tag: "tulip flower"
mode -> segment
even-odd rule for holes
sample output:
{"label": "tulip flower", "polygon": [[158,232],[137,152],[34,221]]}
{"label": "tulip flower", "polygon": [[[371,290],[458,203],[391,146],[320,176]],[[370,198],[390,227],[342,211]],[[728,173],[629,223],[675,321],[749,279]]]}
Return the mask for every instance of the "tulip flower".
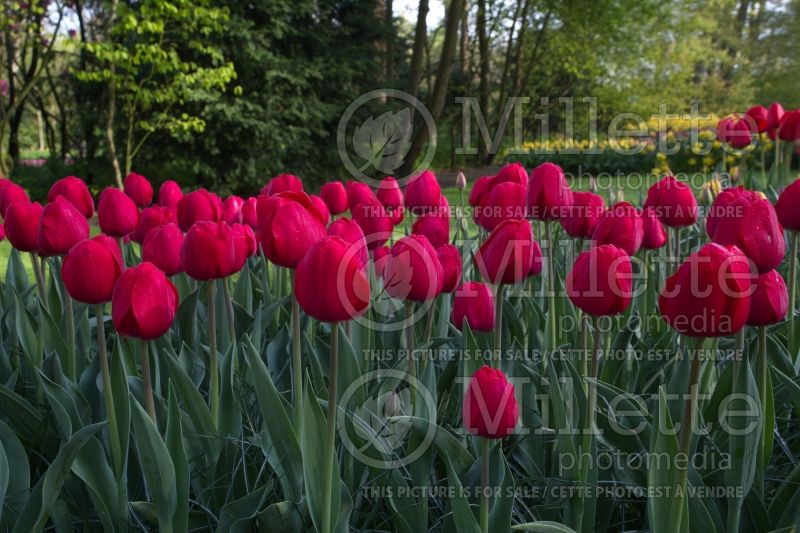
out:
{"label": "tulip flower", "polygon": [[489,188],[490,184],[492,183],[493,177],[491,176],[484,176],[477,179],[474,183],[468,198],[468,202],[471,207],[476,208],[481,205],[482,198]]}
{"label": "tulip flower", "polygon": [[86,184],[83,180],[74,176],[68,176],[55,182],[51,187],[48,193],[47,198],[48,203],[52,203],[59,196],[64,198],[70,202],[84,217],[88,219],[92,217],[94,213],[94,202]]}
{"label": "tulip flower", "polygon": [[618,202],[603,213],[595,229],[592,238],[597,245],[611,244],[623,250],[630,255],[634,255],[641,246],[644,236],[642,219],[637,209],[628,202]]}
{"label": "tulip flower", "polygon": [[385,267],[388,260],[391,255],[391,248],[386,245],[373,249],[373,256],[374,268],[377,276],[383,278],[384,274]]}
{"label": "tulip flower", "polygon": [[387,177],[382,180],[378,188],[376,196],[378,200],[382,203],[389,213],[392,219],[392,224],[397,225],[402,221],[404,216],[404,197],[396,179],[392,177]]}
{"label": "tulip flower", "polygon": [[762,133],[766,132],[769,126],[769,112],[765,106],[759,105],[750,108],[744,113],[752,119],[756,127],[758,133]]}
{"label": "tulip flower", "polygon": [[243,218],[242,209],[243,209],[244,201],[241,197],[233,195],[227,198],[223,201],[221,219],[229,225],[242,222]]}
{"label": "tulip flower", "polygon": [[257,205],[257,197],[251,197],[244,201],[242,208],[242,222],[248,225],[254,230],[256,230],[258,226]]}
{"label": "tulip flower", "polygon": [[442,290],[444,279],[444,272],[435,250],[427,238],[422,235],[409,235],[397,241],[392,248],[384,272],[385,291],[392,297],[413,302],[421,302],[435,298]]}
{"label": "tulip flower", "polygon": [[800,109],[790,111],[786,112],[781,121],[778,131],[778,136],[782,141],[791,142],[796,141],[800,139]]}
{"label": "tulip flower", "polygon": [[527,273],[527,277],[532,277],[540,275],[543,269],[544,260],[541,248],[539,244],[536,240],[533,240],[532,253],[532,258],[531,265]]}
{"label": "tulip flower", "polygon": [[148,207],[152,202],[154,192],[151,184],[145,176],[135,173],[131,173],[126,176],[123,185],[125,194],[128,195],[140,208]]}
{"label": "tulip flower", "polygon": [[514,183],[524,187],[527,189],[529,178],[528,174],[523,165],[517,162],[513,162],[505,165],[499,170],[492,180],[491,186],[494,187],[503,183]]}
{"label": "tulip flower", "polygon": [[456,179],[455,184],[457,190],[461,191],[465,190],[467,186],[467,182],[466,177],[463,172],[459,172],[457,175]]}
{"label": "tulip flower", "polygon": [[142,246],[142,260],[153,264],[160,269],[168,276],[173,276],[183,271],[181,253],[184,241],[184,235],[176,223],[172,222],[160,226],[150,231],[147,235]]}
{"label": "tulip flower", "polygon": [[405,203],[406,207],[415,215],[419,216],[437,208],[440,204],[441,189],[437,179],[433,172],[426,170],[415,176],[411,177],[406,186]]}
{"label": "tulip flower", "polygon": [[767,122],[767,126],[769,130],[777,130],[780,126],[782,120],[785,113],[783,106],[779,103],[775,101],[770,107],[768,111]]}
{"label": "tulip flower", "polygon": [[12,246],[20,251],[29,252],[30,258],[37,283],[40,300],[47,306],[44,274],[37,254],[38,248],[39,229],[43,207],[37,202],[22,201],[11,204],[5,213],[4,229],[7,237]]}
{"label": "tulip flower", "polygon": [[66,254],[73,245],[87,238],[89,234],[89,226],[85,217],[67,200],[61,196],[57,196],[52,202],[45,206],[42,212],[38,236],[38,252],[41,257],[46,257]]}
{"label": "tulip flower", "polygon": [[573,195],[562,170],[559,166],[551,163],[544,163],[533,169],[528,183],[527,194],[528,215],[535,219],[546,221],[556,220],[563,216],[573,203]]}
{"label": "tulip flower", "polygon": [[674,228],[680,228],[694,224],[698,217],[698,208],[697,201],[690,187],[673,176],[666,177],[652,185],[648,190],[645,206],[652,208],[660,221],[667,226]]}
{"label": "tulip flower", "polygon": [[787,230],[793,232],[800,232],[800,178],[799,178],[785,188],[778,198],[775,207],[776,214],[781,225]]}
{"label": "tulip flower", "polygon": [[717,138],[721,143],[725,143],[735,149],[740,150],[748,147],[752,142],[752,135],[755,130],[755,123],[748,117],[730,116],[732,117],[726,117],[719,121],[717,128]]}
{"label": "tulip flower", "polygon": [[358,204],[351,203],[351,212],[353,219],[361,228],[365,236],[368,248],[373,250],[385,244],[392,235],[393,227],[392,219],[383,205],[376,198],[372,197]]}
{"label": "tulip flower", "polygon": [[201,189],[191,192],[183,196],[179,201],[177,205],[177,221],[182,231],[187,232],[195,222],[202,221],[208,221],[215,222],[221,219],[221,207],[215,197],[210,192],[205,189]]}
{"label": "tulip flower", "polygon": [[238,272],[242,269],[248,258],[255,256],[258,246],[257,239],[253,230],[248,224],[234,224],[230,226],[234,234],[234,244],[236,256],[235,267],[231,274]]}
{"label": "tulip flower", "polygon": [[364,203],[368,203],[377,199],[371,188],[367,184],[357,181],[350,180],[347,184],[346,188],[347,196],[347,201],[351,211],[352,212],[357,205]]}
{"label": "tulip flower", "polygon": [[504,220],[515,219],[524,219],[526,214],[526,186],[515,182],[507,181],[499,183],[492,183],[486,193],[482,195],[481,203],[477,211],[477,223],[487,231],[491,231]]}
{"label": "tulip flower", "polygon": [[490,287],[486,284],[478,282],[466,282],[459,287],[455,293],[451,317],[451,323],[461,331],[465,320],[472,331],[491,332],[495,327],[495,303]]}
{"label": "tulip flower", "polygon": [[259,233],[264,254],[274,264],[293,269],[297,266],[311,246],[325,236],[325,225],[322,215],[306,193],[301,191],[279,193],[272,196],[260,196],[257,205],[259,224]]}
{"label": "tulip flower", "polygon": [[412,226],[412,233],[425,236],[435,249],[445,245],[449,242],[450,232],[450,220],[448,216],[437,214],[427,214],[419,217],[415,220]]}
{"label": "tulip flower", "polygon": [[345,217],[341,217],[333,222],[327,229],[327,236],[338,236],[349,245],[349,253],[353,255],[361,268],[365,267],[369,259],[369,254],[364,234],[360,226],[353,221]]}
{"label": "tulip flower", "polygon": [[155,206],[145,208],[141,211],[137,225],[131,236],[132,241],[142,245],[146,239],[150,231],[163,225],[176,222],[176,213],[174,209],[169,207]]}
{"label": "tulip flower", "polygon": [[18,184],[6,180],[5,184],[0,191],[0,212],[4,217],[8,207],[18,202],[29,202],[30,200],[24,189]]}
{"label": "tulip flower", "polygon": [[116,329],[120,335],[141,339],[141,357],[145,402],[148,413],[155,423],[156,418],[153,397],[147,341],[161,336],[169,330],[176,316],[179,300],[177,290],[162,271],[151,263],[144,262],[136,266],[126,269],[119,278],[112,295],[112,320]]}
{"label": "tulip flower", "polygon": [[61,268],[61,273],[65,288],[71,297],[80,302],[88,304],[98,304],[110,301],[117,281],[123,270],[123,266],[120,249],[115,239],[104,235],[99,236],[79,242],[72,247],[64,258]]}
{"label": "tulip flower", "polygon": [[331,216],[327,206],[320,196],[314,195],[309,195],[310,199],[320,214],[322,219],[325,226],[330,222]]}
{"label": "tulip flower", "polygon": [[782,261],[785,254],[785,243],[782,230],[775,210],[768,200],[756,192],[740,187],[723,190],[709,210],[706,221],[706,230],[712,241],[725,246],[735,245],[754,263],[759,273],[764,273],[777,267]]}
{"label": "tulip flower", "polygon": [[656,211],[654,207],[647,206],[642,210],[640,215],[642,220],[643,234],[642,247],[646,249],[657,249],[663,247],[667,241],[667,234],[660,220],[656,215]]}
{"label": "tulip flower", "polygon": [[281,174],[271,179],[262,189],[261,189],[260,195],[270,196],[286,192],[303,192],[303,185],[301,181],[297,176],[289,174]]}
{"label": "tulip flower", "polygon": [[98,222],[103,233],[116,238],[121,238],[127,236],[135,230],[139,219],[139,210],[133,200],[127,195],[115,187],[108,187],[101,193],[98,205]]}
{"label": "tulip flower", "polygon": [[[775,209],[780,224],[786,229],[790,231],[790,240],[791,244],[789,268],[789,308],[794,310],[797,299],[797,258],[800,245],[800,203],[800,179],[797,179],[783,191],[776,202]],[[797,335],[795,318],[793,310],[789,315],[789,345],[792,356],[796,357],[800,340]]]}
{"label": "tulip flower", "polygon": [[571,237],[579,239],[585,239],[591,237],[605,209],[605,203],[602,197],[596,193],[588,192],[575,192],[573,195],[573,204],[566,209],[563,216],[558,220],[566,233]]}
{"label": "tulip flower", "polygon": [[158,191],[158,203],[162,206],[176,208],[178,203],[183,196],[183,192],[179,184],[173,180],[168,180],[163,182]]}
{"label": "tulip flower", "polygon": [[443,268],[443,278],[442,293],[451,293],[460,282],[462,273],[462,262],[461,253],[457,247],[451,244],[445,244],[437,249],[437,256]]}
{"label": "tulip flower", "polygon": [[345,212],[348,208],[348,201],[347,192],[340,181],[334,181],[323,184],[320,190],[320,195],[327,206],[330,213],[335,216]]}
{"label": "tulip flower", "polygon": [[608,316],[618,314],[626,310],[632,298],[632,273],[630,256],[623,250],[613,245],[600,245],[580,254],[566,280],[566,294],[575,305],[588,314],[595,316]]}
{"label": "tulip flower", "polygon": [[479,249],[475,256],[475,260],[482,277],[493,284],[512,284],[517,283],[524,279],[530,270],[533,259],[533,234],[529,223],[524,220],[506,220],[496,227]]}
{"label": "tulip flower", "polygon": [[781,322],[786,318],[789,307],[789,300],[787,288],[784,279],[775,269],[759,276],[753,281],[754,287],[751,297],[750,308],[746,324],[752,326],[765,326]]}

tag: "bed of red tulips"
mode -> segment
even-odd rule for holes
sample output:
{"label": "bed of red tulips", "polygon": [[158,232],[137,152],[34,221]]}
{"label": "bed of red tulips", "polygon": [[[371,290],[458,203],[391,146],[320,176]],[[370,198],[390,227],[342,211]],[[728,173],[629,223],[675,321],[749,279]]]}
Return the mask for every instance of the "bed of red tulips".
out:
{"label": "bed of red tulips", "polygon": [[[796,325],[800,179],[790,183],[791,159],[777,157],[765,190],[729,186],[704,205],[681,179],[663,175],[650,187],[640,208],[623,200],[610,206],[595,192],[573,192],[561,168],[549,162],[529,171],[514,162],[472,184],[467,201],[450,206],[433,172],[425,171],[402,183],[388,177],[378,184],[330,182],[310,195],[299,178],[285,173],[270,180],[255,198],[221,197],[204,189],[186,192],[169,180],[156,191],[146,177],[130,173],[122,189],[108,188],[95,200],[81,178],[67,177],[53,184],[43,207],[14,182],[0,180],[0,205],[6,238],[14,247],[0,291],[0,529],[15,531],[63,530],[460,531],[790,531],[800,520],[796,425],[791,417],[800,407],[800,334]],[[790,143],[797,139],[799,113],[773,107],[722,120],[718,137],[733,150],[746,150],[761,132]]]}

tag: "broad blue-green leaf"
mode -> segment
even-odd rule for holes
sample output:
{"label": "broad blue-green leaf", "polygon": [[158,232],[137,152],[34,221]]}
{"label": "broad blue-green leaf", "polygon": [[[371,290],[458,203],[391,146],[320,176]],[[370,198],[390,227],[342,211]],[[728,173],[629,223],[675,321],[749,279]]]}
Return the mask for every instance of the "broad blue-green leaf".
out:
{"label": "broad blue-green leaf", "polygon": [[648,487],[657,497],[648,498],[647,505],[649,522],[651,529],[654,533],[666,532],[671,533],[676,531],[674,524],[678,513],[682,519],[678,531],[685,533],[688,529],[688,513],[686,492],[679,485],[679,472],[675,466],[679,448],[663,385],[659,389],[658,412],[658,426],[653,433],[650,451],[650,456],[648,470]]}
{"label": "broad blue-green leaf", "polygon": [[181,421],[181,415],[175,390],[170,381],[168,415],[165,436],[165,443],[173,464],[175,476],[174,483],[176,498],[176,506],[172,524],[174,532],[188,531],[190,472],[183,441],[183,435]]}

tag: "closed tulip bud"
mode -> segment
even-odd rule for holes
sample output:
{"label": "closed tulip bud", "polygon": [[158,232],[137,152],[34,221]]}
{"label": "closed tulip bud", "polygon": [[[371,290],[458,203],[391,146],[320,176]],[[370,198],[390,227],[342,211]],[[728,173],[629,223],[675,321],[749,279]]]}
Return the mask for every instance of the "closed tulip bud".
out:
{"label": "closed tulip bud", "polygon": [[234,195],[227,198],[223,201],[221,219],[230,225],[242,222],[242,209],[245,201],[240,197]]}
{"label": "closed tulip bud", "polygon": [[767,131],[769,123],[769,112],[765,106],[757,105],[748,109],[745,114],[752,119],[757,129],[758,133],[763,133]]}
{"label": "closed tulip bud", "polygon": [[487,231],[491,231],[504,220],[517,219],[524,219],[526,215],[526,186],[513,182],[507,181],[499,183],[491,183],[489,189],[482,197],[480,206],[476,213],[476,222]]}
{"label": "closed tulip bud", "polygon": [[5,214],[8,208],[15,203],[22,202],[29,202],[30,200],[24,189],[19,185],[10,181],[4,184],[6,185],[0,189],[0,212],[5,218]]}
{"label": "closed tulip bud", "polygon": [[712,241],[725,246],[737,246],[755,265],[759,273],[764,273],[777,267],[782,261],[785,254],[785,243],[783,233],[774,208],[770,202],[755,192],[740,187],[723,190],[709,210],[706,220],[706,230]]}
{"label": "closed tulip bud", "polygon": [[539,244],[535,239],[532,242],[532,255],[533,259],[532,259],[530,268],[527,274],[528,277],[536,276],[540,275],[543,269],[544,261],[541,248]]}
{"label": "closed tulip bud", "polygon": [[26,201],[13,203],[6,211],[4,227],[7,238],[13,247],[20,251],[29,252],[35,252],[38,248],[38,238],[39,228],[43,207],[37,202],[30,202]]}
{"label": "closed tulip bud", "polygon": [[271,179],[261,190],[259,194],[269,196],[286,192],[299,192],[303,191],[303,185],[301,181],[297,176],[289,174],[281,174]]}
{"label": "closed tulip bud", "polygon": [[558,166],[548,162],[540,165],[532,171],[528,185],[527,197],[528,215],[535,219],[542,220],[555,220],[563,216],[567,208],[573,204],[573,196],[562,169]]}
{"label": "closed tulip bud", "polygon": [[405,202],[406,207],[411,210],[414,215],[420,215],[438,207],[441,194],[441,189],[437,179],[433,172],[427,170],[411,178],[406,187]]}
{"label": "closed tulip bud", "polygon": [[757,130],[754,121],[748,117],[733,116],[724,118],[718,123],[717,130],[717,137],[720,142],[726,143],[735,149],[741,150],[749,146],[752,141],[752,134]]}
{"label": "closed tulip bud", "polygon": [[494,177],[488,176],[483,176],[476,180],[473,185],[468,198],[469,205],[475,208],[480,206],[484,195],[488,190]]}
{"label": "closed tulip bud", "polygon": [[117,332],[124,336],[148,340],[158,338],[168,331],[174,321],[179,301],[177,290],[162,271],[150,262],[144,262],[136,266],[125,270],[120,277],[113,292],[112,299],[112,319]]}
{"label": "closed tulip bud", "polygon": [[776,214],[781,225],[786,229],[790,231],[800,231],[800,178],[798,178],[781,193],[775,205]]}
{"label": "closed tulip bud", "polygon": [[193,279],[204,281],[226,277],[235,271],[236,257],[236,252],[234,244],[234,235],[227,223],[223,222],[216,222],[202,221],[194,224],[186,234],[181,251],[182,268]]}
{"label": "closed tulip bud", "polygon": [[176,223],[172,222],[160,226],[151,230],[147,235],[142,246],[142,260],[148,262],[152,263],[161,270],[168,276],[173,276],[183,271],[181,253],[184,241],[184,235]]}
{"label": "closed tulip bud", "polygon": [[257,197],[249,197],[244,203],[242,207],[242,222],[248,225],[254,230],[256,230],[258,226],[257,205]]}
{"label": "closed tulip bud", "polygon": [[122,256],[118,245],[115,239],[104,235],[99,236],[79,242],[72,247],[64,258],[61,269],[62,280],[67,291],[72,298],[80,302],[88,304],[98,304],[110,301],[116,284],[123,270]]}
{"label": "closed tulip bud", "polygon": [[667,241],[667,234],[659,218],[656,216],[654,208],[650,207],[645,207],[641,214],[643,229],[643,234],[642,247],[648,249],[658,249],[665,245]]}
{"label": "closed tulip bud", "polygon": [[632,299],[632,271],[630,257],[624,250],[612,245],[600,245],[580,254],[567,277],[566,284],[567,295],[574,305],[593,316],[609,316],[618,314],[626,310]]}
{"label": "closed tulip bud", "polygon": [[355,207],[363,203],[368,203],[377,200],[377,198],[370,187],[367,184],[357,181],[350,180],[347,184],[346,188],[348,204],[352,213]]}
{"label": "closed tulip bud", "polygon": [[667,176],[650,187],[644,206],[653,208],[657,217],[667,226],[677,228],[688,226],[696,222],[698,215],[697,201],[690,187],[673,176]]}
{"label": "closed tulip bud", "polygon": [[186,233],[196,221],[208,221],[215,222],[221,219],[221,207],[217,200],[210,192],[205,189],[200,189],[184,195],[178,203],[177,208],[177,221],[181,229]]}
{"label": "closed tulip bud", "polygon": [[244,266],[248,258],[255,255],[257,248],[257,240],[254,232],[250,226],[243,224],[233,224],[231,227],[234,237],[234,243],[235,259],[233,268],[229,273],[229,275],[240,271]]}
{"label": "closed tulip bud", "polygon": [[434,248],[438,248],[445,245],[449,242],[450,232],[450,221],[447,216],[435,215],[423,215],[416,219],[412,227],[412,233],[425,236]]}
{"label": "closed tulip bud", "polygon": [[259,224],[259,236],[264,254],[274,264],[289,268],[296,268],[311,246],[325,236],[326,232],[322,216],[307,194],[301,191],[279,193],[272,196],[260,196],[257,205]]}
{"label": "closed tulip bud", "polygon": [[494,284],[506,283],[518,283],[528,275],[533,261],[533,247],[534,240],[530,224],[525,220],[506,220],[496,227],[479,249],[475,256],[475,262],[483,278]]}
{"label": "closed tulip bud", "polygon": [[116,187],[108,187],[101,193],[98,205],[98,221],[101,229],[104,233],[113,237],[123,237],[128,235],[135,230],[139,219],[139,211],[135,203],[131,198]]}
{"label": "closed tulip bud", "polygon": [[351,203],[351,212],[353,219],[361,228],[366,238],[368,249],[373,250],[385,244],[392,235],[393,227],[392,220],[385,208],[376,198],[372,197],[358,204]]}
{"label": "closed tulip bud", "polygon": [[168,207],[177,207],[178,203],[183,196],[183,192],[179,184],[173,180],[167,180],[160,186],[158,194],[158,201],[161,206]]}
{"label": "closed tulip bud", "polygon": [[124,189],[124,193],[127,195],[141,208],[148,207],[152,202],[154,192],[151,184],[145,176],[137,173],[129,173],[126,177],[123,183]]}
{"label": "closed tulip bud", "polygon": [[92,217],[94,213],[94,202],[86,184],[83,180],[74,176],[68,176],[55,182],[51,187],[48,193],[47,198],[48,203],[52,203],[59,196],[67,200],[87,219]]}
{"label": "closed tulip bud", "polygon": [[404,201],[403,194],[395,178],[388,177],[382,180],[377,191],[377,198],[384,206],[391,217],[393,225],[399,224],[404,219]]}
{"label": "closed tulip bud", "polygon": [[457,247],[451,244],[445,244],[437,249],[437,256],[443,268],[443,278],[442,293],[451,293],[460,282],[462,273],[462,261],[461,254]]}
{"label": "closed tulip bud", "polygon": [[327,236],[314,244],[297,267],[295,281],[295,296],[299,304],[308,315],[320,321],[334,323],[353,319],[364,313],[369,306],[370,296],[369,281],[365,272],[352,251],[350,245],[338,236]]}
{"label": "closed tulip bud", "polygon": [[329,211],[333,215],[338,215],[348,210],[348,201],[347,192],[342,183],[338,181],[326,183],[320,188],[320,195],[327,206]]}
{"label": "closed tulip bud", "polygon": [[37,249],[40,256],[45,257],[66,254],[73,245],[89,237],[89,226],[85,217],[65,198],[58,196],[43,209],[39,228]]}
{"label": "closed tulip bud", "polygon": [[503,183],[513,183],[522,186],[527,190],[529,178],[528,174],[524,167],[520,163],[514,162],[503,166],[494,177],[492,181],[492,186],[496,186]]}
{"label": "closed tulip bud", "polygon": [[444,280],[443,268],[434,249],[426,237],[419,235],[409,235],[396,242],[392,248],[384,270],[384,282],[386,293],[390,296],[397,299],[421,302],[432,299],[441,293]]}
{"label": "closed tulip bud", "polygon": [[314,195],[309,195],[310,200],[314,205],[320,214],[324,224],[327,226],[330,221],[331,217],[330,213],[325,203],[320,196]]}
{"label": "closed tulip bud", "polygon": [[605,209],[605,203],[603,199],[600,195],[590,192],[575,192],[573,195],[573,204],[565,210],[564,216],[559,219],[561,225],[570,237],[584,239],[591,237]]}
{"label": "closed tulip bud", "polygon": [[800,109],[796,109],[785,113],[778,130],[778,135],[781,140],[789,142],[800,140]]}
{"label": "closed tulip bud", "polygon": [[754,281],[754,286],[747,323],[750,326],[765,326],[781,322],[786,318],[789,308],[789,297],[786,284],[783,278],[777,270],[773,270],[759,276]]}
{"label": "closed tulip bud", "polygon": [[139,220],[135,230],[131,235],[131,240],[139,244],[143,244],[150,231],[161,226],[169,223],[176,222],[176,214],[174,209],[169,207],[155,206],[151,206],[144,209],[140,212]]}
{"label": "closed tulip bud", "polygon": [[455,182],[456,189],[461,191],[466,189],[467,185],[467,181],[465,176],[463,172],[458,172]]}
{"label": "closed tulip bud", "polygon": [[516,400],[514,387],[507,379],[503,371],[483,365],[471,378],[464,400],[462,412],[462,422],[466,430],[471,434],[490,439],[501,439],[512,433],[518,423],[520,411]]}
{"label": "closed tulip bud", "polygon": [[671,327],[680,333],[695,337],[714,337],[734,334],[744,326],[749,314],[752,275],[747,259],[736,246],[727,247],[711,242],[687,258],[674,274],[668,278],[659,298],[659,307],[661,315]]}
{"label": "closed tulip bud", "polygon": [[606,210],[601,217],[592,237],[597,245],[610,244],[622,249],[630,255],[634,255],[641,246],[644,236],[642,220],[638,210],[628,202],[619,202]]}
{"label": "closed tulip bud", "polygon": [[770,107],[768,111],[768,129],[776,131],[780,126],[782,120],[785,113],[783,106],[779,103],[775,101]]}
{"label": "closed tulip bud", "polygon": [[462,330],[465,319],[471,330],[476,331],[488,332],[495,329],[495,300],[488,285],[480,282],[464,282],[455,292],[451,317],[451,321],[457,329]]}
{"label": "closed tulip bud", "polygon": [[341,217],[333,222],[327,229],[327,235],[339,237],[350,246],[352,252],[355,256],[360,267],[364,268],[368,262],[369,256],[366,240],[364,234],[359,225],[352,220],[345,217]]}

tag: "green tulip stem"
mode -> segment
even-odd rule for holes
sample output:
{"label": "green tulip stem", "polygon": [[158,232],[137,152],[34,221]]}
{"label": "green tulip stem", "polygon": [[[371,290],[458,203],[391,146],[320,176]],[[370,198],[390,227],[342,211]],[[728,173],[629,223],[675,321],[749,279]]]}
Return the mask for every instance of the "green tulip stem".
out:
{"label": "green tulip stem", "polygon": [[327,427],[325,445],[325,452],[323,468],[324,478],[322,501],[321,533],[330,533],[333,529],[331,522],[331,501],[333,478],[333,470],[335,466],[335,436],[337,400],[338,334],[339,324],[334,322],[331,326],[331,342],[329,366],[329,378],[327,412]]}
{"label": "green tulip stem", "polygon": [[496,367],[499,368],[502,363],[502,342],[503,320],[503,304],[505,289],[505,285],[501,283],[497,285],[495,295],[495,314],[496,322],[494,334],[494,348],[496,360]]}
{"label": "green tulip stem", "polygon": [[296,430],[299,431],[301,427],[303,404],[303,386],[302,365],[301,342],[300,312],[298,299],[294,296],[295,278],[295,271],[292,270],[290,276],[292,288],[291,303],[292,348],[293,392],[295,423]]}
{"label": "green tulip stem", "polygon": [[67,375],[72,381],[76,381],[77,377],[76,351],[76,339],[74,318],[73,303],[72,298],[65,289],[64,294],[67,337],[67,350],[65,366]]}
{"label": "green tulip stem", "polygon": [[144,339],[141,339],[140,344],[140,351],[142,370],[143,387],[146,411],[156,425],[157,423],[155,409],[150,367],[148,348],[148,341]]}
{"label": "green tulip stem", "polygon": [[481,438],[482,457],[481,470],[481,484],[482,486],[480,508],[480,527],[482,533],[489,533],[489,527],[489,457],[490,439],[486,438]]}
{"label": "green tulip stem", "polygon": [[[405,309],[405,325],[404,323],[406,342],[407,358],[409,378],[409,384],[416,378],[416,360],[414,354],[414,325],[413,320],[414,308],[414,304],[411,300],[406,300],[404,305]],[[410,387],[411,397],[411,409],[413,414],[415,403],[415,389],[413,385]]]}
{"label": "green tulip stem", "polygon": [[781,183],[781,176],[780,159],[781,161],[780,152],[780,141],[776,133],[775,146],[775,160],[773,164],[773,168],[775,169],[774,177],[775,183]]}
{"label": "green tulip stem", "polygon": [[[758,328],[758,345],[756,374],[757,382],[757,387],[761,408],[762,425],[766,426],[766,416],[767,402],[766,404],[768,374],[767,351],[767,329],[764,325]],[[768,458],[771,454],[771,450],[765,449],[765,435],[763,431],[758,443],[757,458],[757,463],[764,472],[768,464]],[[755,487],[758,490],[763,493],[763,491]]]}
{"label": "green tulip stem", "polygon": [[123,460],[113,396],[113,390],[111,382],[109,367],[104,322],[104,313],[103,304],[96,304],[96,325],[98,348],[98,355],[100,363],[103,383],[103,393],[109,425],[109,436],[112,458],[114,466],[116,478],[120,480],[123,469]]}
{"label": "green tulip stem", "polygon": [[593,322],[593,344],[590,371],[587,381],[587,395],[586,410],[583,422],[582,443],[579,453],[580,477],[578,491],[579,507],[580,511],[576,515],[576,531],[582,531],[582,526],[584,499],[584,489],[588,479],[592,442],[594,436],[595,420],[595,410],[597,395],[596,379],[598,374],[599,362],[603,346],[601,322],[601,316],[595,316]]}
{"label": "green tulip stem", "polygon": [[47,299],[45,279],[40,260],[36,252],[30,252],[30,257],[32,266],[36,279],[39,297],[43,304],[47,307]]}
{"label": "green tulip stem", "polygon": [[236,337],[235,324],[235,317],[233,304],[228,283],[229,279],[224,277],[221,281],[223,291],[223,295],[225,302],[227,324],[230,336],[231,342],[235,342]]}
{"label": "green tulip stem", "polygon": [[209,400],[212,419],[215,425],[218,423],[219,405],[219,380],[217,354],[216,323],[216,311],[215,296],[216,288],[215,279],[210,279],[207,285],[207,308],[208,330],[209,359],[210,387]]}
{"label": "green tulip stem", "polygon": [[766,145],[761,141],[760,161],[761,169],[761,179],[763,187],[767,188],[766,169]]}
{"label": "green tulip stem", "polygon": [[550,350],[554,350],[557,343],[557,321],[555,300],[556,288],[555,284],[554,261],[555,244],[553,239],[552,225],[555,223],[551,221],[545,221],[545,227],[547,246],[547,264],[548,276],[547,287],[548,315],[550,324],[549,339],[549,346]]}
{"label": "green tulip stem", "polygon": [[797,300],[797,277],[798,245],[800,241],[800,232],[792,232],[791,237],[791,251],[789,275],[789,335],[788,344],[791,351],[791,358],[796,364],[798,355],[798,343],[796,327],[796,319],[795,312]]}
{"label": "green tulip stem", "polygon": [[123,269],[126,267],[125,248],[125,246],[124,241],[122,237],[118,237],[118,244],[119,246]]}

